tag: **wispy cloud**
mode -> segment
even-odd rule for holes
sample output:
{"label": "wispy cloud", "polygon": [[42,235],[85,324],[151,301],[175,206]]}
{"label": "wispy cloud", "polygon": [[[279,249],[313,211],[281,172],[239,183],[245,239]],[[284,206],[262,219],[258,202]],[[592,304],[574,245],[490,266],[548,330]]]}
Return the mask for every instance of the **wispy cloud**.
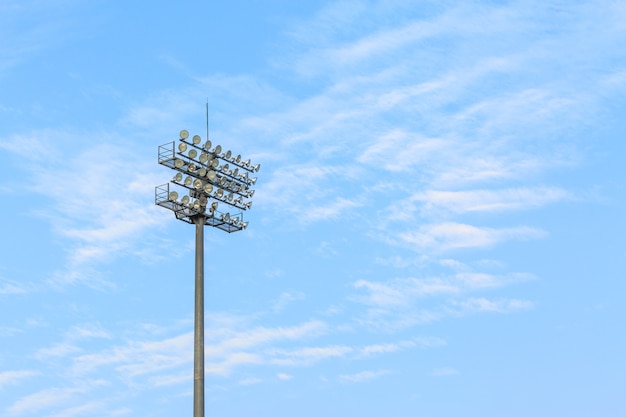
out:
{"label": "wispy cloud", "polygon": [[6,371],[0,372],[0,389],[7,385],[11,385],[16,384],[23,380],[40,374],[40,371],[28,370],[19,370],[17,371]]}
{"label": "wispy cloud", "polygon": [[438,252],[458,249],[490,247],[509,240],[526,240],[539,238],[545,236],[545,232],[539,229],[526,226],[499,229],[487,227],[479,227],[467,224],[448,222],[423,226],[416,231],[405,232],[399,234],[400,241],[408,244],[418,251],[427,250],[433,252]]}
{"label": "wispy cloud", "polygon": [[342,382],[359,383],[369,381],[373,379],[379,378],[383,376],[391,374],[392,372],[388,370],[380,370],[378,371],[364,371],[354,374],[349,374],[339,375],[339,380]]}

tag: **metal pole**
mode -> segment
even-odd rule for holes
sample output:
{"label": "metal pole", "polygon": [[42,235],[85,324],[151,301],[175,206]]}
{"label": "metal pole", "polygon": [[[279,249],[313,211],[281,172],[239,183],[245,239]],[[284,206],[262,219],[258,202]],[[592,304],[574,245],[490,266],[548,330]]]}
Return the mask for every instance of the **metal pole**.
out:
{"label": "metal pole", "polygon": [[203,215],[198,215],[193,219],[196,226],[195,257],[195,305],[194,328],[194,410],[193,417],[204,417],[204,225],[207,218]]}

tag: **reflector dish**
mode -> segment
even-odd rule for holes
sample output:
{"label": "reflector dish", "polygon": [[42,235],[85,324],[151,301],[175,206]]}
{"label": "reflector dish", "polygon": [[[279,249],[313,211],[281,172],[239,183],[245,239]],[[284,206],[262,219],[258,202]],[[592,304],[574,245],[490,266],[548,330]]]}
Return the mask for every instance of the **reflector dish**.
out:
{"label": "reflector dish", "polygon": [[202,207],[206,207],[206,206],[208,202],[207,198],[205,196],[201,196],[199,199],[200,204]]}
{"label": "reflector dish", "polygon": [[240,163],[241,161],[241,155],[237,155],[237,158],[236,156],[235,161],[236,163]]}
{"label": "reflector dish", "polygon": [[223,172],[227,172],[229,170],[229,166],[228,164],[224,164],[221,168]]}
{"label": "reflector dish", "polygon": [[228,194],[227,200],[230,202],[233,200],[234,196],[232,192]]}
{"label": "reflector dish", "polygon": [[188,166],[188,171],[190,172],[194,172],[197,168],[197,166],[195,164],[191,163]]}
{"label": "reflector dish", "polygon": [[201,137],[198,135],[194,135],[192,139],[193,143],[197,145],[198,144],[201,142]]}
{"label": "reflector dish", "polygon": [[175,159],[174,166],[177,168],[182,168],[184,165],[184,161],[181,159]]}
{"label": "reflector dish", "polygon": [[260,163],[252,167],[254,171],[258,172],[260,169]]}
{"label": "reflector dish", "polygon": [[243,229],[247,228],[248,224],[248,222],[241,222],[241,225]]}
{"label": "reflector dish", "polygon": [[178,198],[178,193],[175,191],[173,191],[169,193],[168,197],[170,201],[176,201]]}
{"label": "reflector dish", "polygon": [[227,222],[230,220],[230,214],[228,213],[226,213],[221,215],[222,219],[223,220]]}
{"label": "reflector dish", "polygon": [[197,151],[195,149],[191,149],[188,153],[189,157],[193,159],[194,158],[197,156]]}
{"label": "reflector dish", "polygon": [[218,190],[215,194],[218,198],[222,198],[223,196],[224,190],[220,189],[218,189]]}
{"label": "reflector dish", "polygon": [[180,137],[181,139],[185,139],[189,137],[189,132],[186,130],[181,130],[180,133]]}
{"label": "reflector dish", "polygon": [[207,170],[204,168],[200,168],[198,171],[198,175],[202,177],[206,176]]}
{"label": "reflector dish", "polygon": [[185,152],[187,149],[187,144],[183,142],[181,142],[180,144],[179,142],[178,148],[180,152]]}
{"label": "reflector dish", "polygon": [[191,198],[187,195],[186,195],[182,197],[181,202],[183,205],[187,205],[189,203],[190,199]]}
{"label": "reflector dish", "polygon": [[187,176],[184,181],[184,183],[186,186],[190,186],[193,182],[193,178],[189,176]]}
{"label": "reflector dish", "polygon": [[212,145],[211,141],[209,140],[207,140],[204,145],[205,150],[209,151],[211,149]]}
{"label": "reflector dish", "polygon": [[183,177],[182,172],[181,174],[180,172],[176,174],[173,179],[174,181],[179,182],[181,181]]}
{"label": "reflector dish", "polygon": [[208,194],[212,192],[213,190],[213,186],[210,184],[206,183],[203,188],[204,192],[206,192]]}
{"label": "reflector dish", "polygon": [[225,154],[225,158],[228,159],[230,159],[232,155],[232,153],[229,149]]}
{"label": "reflector dish", "polygon": [[221,153],[222,149],[221,145],[217,145],[215,148],[214,153],[219,154]]}
{"label": "reflector dish", "polygon": [[209,170],[207,176],[210,180],[214,180],[216,176],[216,172],[212,170]]}
{"label": "reflector dish", "polygon": [[199,200],[195,200],[193,204],[193,208],[197,210],[199,210],[201,206]]}
{"label": "reflector dish", "polygon": [[219,164],[219,163],[218,159],[214,158],[213,160],[212,158],[210,165],[212,166],[210,167],[216,168]]}
{"label": "reflector dish", "polygon": [[206,163],[208,160],[208,154],[207,154],[203,152],[203,153],[200,154],[199,161],[202,163]]}
{"label": "reflector dish", "polygon": [[195,179],[193,183],[195,189],[200,190],[203,186],[203,182],[199,179]]}

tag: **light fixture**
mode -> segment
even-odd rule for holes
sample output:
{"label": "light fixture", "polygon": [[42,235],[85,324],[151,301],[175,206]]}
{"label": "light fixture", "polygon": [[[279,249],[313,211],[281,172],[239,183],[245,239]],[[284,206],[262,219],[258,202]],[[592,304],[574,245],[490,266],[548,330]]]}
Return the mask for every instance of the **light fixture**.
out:
{"label": "light fixture", "polygon": [[[158,163],[176,171],[173,180],[155,188],[155,204],[173,211],[177,219],[196,225],[195,253],[195,303],[194,326],[194,388],[193,417],[204,417],[204,350],[204,226],[211,226],[230,233],[248,228],[248,222],[243,220],[243,210],[250,209],[251,201],[245,201],[255,192],[248,189],[250,183],[247,179],[249,173],[258,171],[260,165],[256,165],[251,168],[249,159],[243,164],[240,154],[233,158],[230,149],[222,155],[222,148],[219,144],[212,150],[212,144],[208,137],[208,103],[207,106],[207,141],[201,146],[202,138],[195,134],[189,142],[189,133],[186,129],[179,132],[180,143],[173,141],[158,147]],[[237,209],[240,213],[219,212],[217,200],[223,201],[226,206]],[[223,164],[219,174],[217,173],[219,164]],[[240,172],[245,171],[245,180]],[[232,172],[228,164],[234,165]]]}

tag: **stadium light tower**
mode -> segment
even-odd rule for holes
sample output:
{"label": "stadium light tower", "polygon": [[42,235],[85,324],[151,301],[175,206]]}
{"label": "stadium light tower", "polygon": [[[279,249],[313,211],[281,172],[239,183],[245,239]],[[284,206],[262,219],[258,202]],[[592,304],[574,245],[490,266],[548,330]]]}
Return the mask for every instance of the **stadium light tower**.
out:
{"label": "stadium light tower", "polygon": [[[195,299],[194,322],[194,417],[204,417],[204,226],[208,225],[229,233],[245,229],[249,225],[243,218],[243,211],[250,209],[254,192],[251,188],[258,178],[249,176],[260,170],[260,164],[252,165],[249,159],[245,160],[239,155],[234,155],[230,150],[223,152],[221,145],[212,146],[207,130],[207,141],[202,145],[202,139],[198,134],[190,138],[188,130],[181,130],[177,147],[176,140],[158,147],[158,163],[174,170],[176,174],[171,181],[155,188],[155,204],[173,211],[177,219],[195,225]],[[219,203],[223,203],[228,211],[223,212],[218,210]],[[232,215],[229,211],[234,209],[238,211]]]}

